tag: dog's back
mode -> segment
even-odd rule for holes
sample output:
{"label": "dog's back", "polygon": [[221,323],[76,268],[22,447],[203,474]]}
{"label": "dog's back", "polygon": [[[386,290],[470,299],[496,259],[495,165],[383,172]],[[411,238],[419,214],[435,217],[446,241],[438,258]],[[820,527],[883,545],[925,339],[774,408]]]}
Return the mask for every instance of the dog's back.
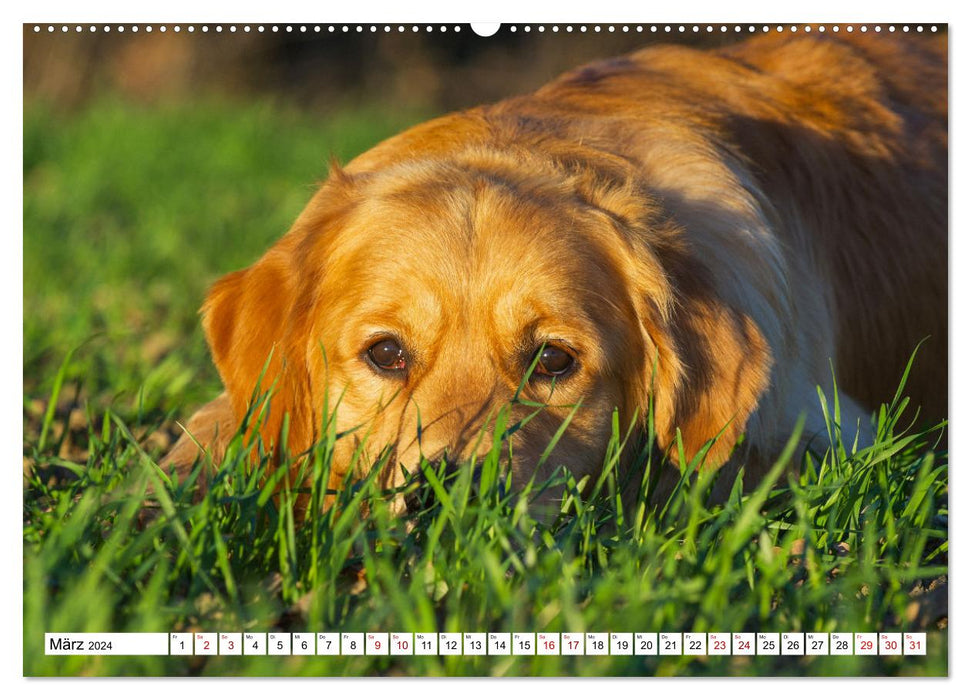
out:
{"label": "dog's back", "polygon": [[[832,348],[819,333],[818,359],[826,364],[833,355],[841,388],[871,409],[892,397],[911,352],[923,340],[907,389],[929,421],[947,416],[947,36],[856,35],[818,37],[767,36],[710,52],[666,45],[587,66],[567,74],[537,93],[543,100],[611,119],[615,125],[598,129],[603,146],[634,155],[663,200],[700,200],[711,195],[700,154],[706,151],[733,170],[732,176],[756,201],[786,256],[787,284],[798,296],[800,284],[825,297],[816,312],[799,303],[794,311],[807,316],[794,322],[805,328],[835,319]],[[697,195],[684,191],[685,183],[694,181]]]}
{"label": "dog's back", "polygon": [[775,205],[784,230],[806,236],[836,295],[830,303],[838,321],[836,362],[841,386],[871,409],[891,397],[910,354],[925,337],[908,383],[908,391],[930,421],[947,417],[947,78],[946,37],[856,36],[824,41],[757,41],[730,53],[771,75],[784,86],[781,99],[789,104],[791,117],[784,121],[763,118],[735,129],[735,136],[746,152],[752,154],[759,185]]}

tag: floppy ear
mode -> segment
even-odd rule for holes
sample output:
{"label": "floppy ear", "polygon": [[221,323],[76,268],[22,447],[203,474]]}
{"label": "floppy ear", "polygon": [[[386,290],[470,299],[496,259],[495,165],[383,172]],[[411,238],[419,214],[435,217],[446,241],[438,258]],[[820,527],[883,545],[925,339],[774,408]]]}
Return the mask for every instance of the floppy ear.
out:
{"label": "floppy ear", "polygon": [[301,213],[289,232],[252,266],[225,276],[212,287],[202,309],[203,325],[213,358],[230,398],[236,419],[242,421],[254,399],[269,391],[269,408],[259,430],[265,446],[279,448],[284,417],[289,417],[287,444],[290,454],[296,454],[310,448],[316,439],[317,420],[314,411],[308,353],[317,346],[310,329],[316,285],[323,271],[326,246],[318,245],[329,231],[337,230],[354,201],[354,186],[366,176],[347,174],[332,160],[330,175]]}
{"label": "floppy ear", "polygon": [[648,375],[651,379],[655,416],[655,434],[661,448],[667,450],[674,461],[679,461],[675,432],[680,429],[686,458],[691,461],[708,440],[718,437],[704,460],[704,467],[717,468],[727,460],[769,384],[771,363],[769,345],[751,318],[709,297],[682,299],[663,328],[656,328],[651,343],[657,347],[657,359],[649,358]]}
{"label": "floppy ear", "polygon": [[[236,420],[242,421],[253,401],[269,391],[270,396],[268,409],[259,431],[267,449],[277,449],[280,444],[280,433],[285,415],[289,415],[288,448],[291,454],[307,449],[314,441],[314,430],[305,354],[295,305],[296,273],[292,253],[297,241],[292,234],[283,239],[252,267],[223,276],[210,290],[202,310],[204,331],[215,363],[230,399]],[[255,406],[256,414],[261,409],[261,402]]]}

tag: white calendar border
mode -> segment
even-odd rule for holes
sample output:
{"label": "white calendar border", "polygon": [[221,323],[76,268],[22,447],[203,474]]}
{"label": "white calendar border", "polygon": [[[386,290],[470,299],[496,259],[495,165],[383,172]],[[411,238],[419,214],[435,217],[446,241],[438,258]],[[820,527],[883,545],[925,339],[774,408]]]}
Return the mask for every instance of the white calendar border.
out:
{"label": "white calendar border", "polygon": [[[12,22],[126,18],[128,22],[189,21],[250,21],[254,19],[356,21],[404,20],[464,22],[474,19],[514,18],[518,21],[647,21],[656,22],[785,20],[795,13],[804,21],[850,22],[894,19],[911,18],[916,12],[933,21],[954,22],[956,11],[944,0],[925,0],[918,5],[890,0],[864,12],[844,0],[815,0],[804,9],[780,11],[776,2],[738,0],[729,4],[707,0],[690,4],[658,4],[634,14],[625,0],[600,0],[573,9],[548,0],[526,9],[520,0],[499,0],[477,7],[415,0],[407,6],[382,0],[369,5],[337,4],[322,12],[318,3],[278,1],[271,4],[242,0],[219,10],[183,0],[160,4],[127,4],[87,1],[79,15],[78,4],[57,0],[39,5],[16,5],[6,12],[18,16],[6,26],[4,87],[13,109],[19,109],[22,92],[22,55]],[[950,683],[915,678],[894,685],[878,679],[824,679],[811,683],[792,682],[804,679],[739,679],[719,686],[719,700],[750,697],[752,691],[785,693],[788,700],[805,697],[817,700],[820,692],[830,693],[838,687],[857,692],[867,683],[880,683],[881,700],[897,697],[912,700],[926,684],[933,683],[931,691],[941,696],[969,677],[968,664],[957,663],[971,650],[964,634],[950,634],[951,629],[963,630],[965,607],[958,595],[949,600]],[[165,679],[56,679],[24,679],[22,644],[18,654],[9,650],[0,656],[5,676],[33,700],[62,699],[83,682],[85,690],[137,693],[140,700],[170,699],[173,688]],[[397,683],[393,680],[327,679],[328,687],[359,691],[362,683],[395,683],[395,700],[427,699],[429,691],[447,685],[455,688],[477,680],[441,679]],[[951,184],[952,231],[968,229],[968,203],[955,196],[957,181],[967,188],[968,141],[962,133],[951,145],[954,179]],[[967,397],[971,396],[971,372],[960,363],[951,363],[951,422],[963,426],[971,424]],[[22,584],[23,558],[14,556],[15,575],[4,579],[8,610],[13,629],[7,641],[17,646],[23,638]],[[971,278],[953,273],[971,264],[967,243],[954,236],[951,242],[953,296],[951,309],[971,304]],[[588,698],[594,687],[603,684],[614,691],[622,685],[641,688],[637,680],[543,679],[557,688],[558,698]],[[2,490],[8,522],[4,551],[17,552],[23,547],[19,518],[21,491],[13,487]],[[2,347],[5,383],[0,391],[9,399],[21,386],[21,366],[14,344]],[[959,27],[951,44],[951,75],[968,75],[971,70],[965,24]],[[967,328],[959,327],[952,312],[950,329],[952,356],[963,357],[971,347]],[[952,79],[950,100],[952,125],[969,114],[967,95]],[[952,463],[966,463],[971,439],[968,430],[951,431]],[[12,184],[4,189],[15,204],[6,207],[9,230],[22,229],[20,189]],[[214,682],[266,693],[278,680],[223,678]],[[0,322],[22,335],[22,307],[9,303]],[[2,278],[16,287],[22,281],[15,256],[4,255]],[[17,427],[21,421],[19,402],[6,400],[0,425]],[[950,471],[951,493],[966,496],[965,476],[959,468]],[[536,683],[529,679],[504,681],[503,688],[535,694]],[[213,679],[179,679],[179,686],[213,692]],[[964,581],[967,559],[962,550],[950,560],[951,572]],[[967,543],[968,527],[960,516],[951,522],[952,539]],[[9,158],[7,182],[22,180],[22,159]],[[14,443],[22,440],[17,430],[5,430],[2,439],[6,454],[14,454]],[[286,679],[287,686],[317,687],[321,679]],[[653,679],[652,683],[705,684],[707,679]],[[18,478],[12,471],[6,478]]]}

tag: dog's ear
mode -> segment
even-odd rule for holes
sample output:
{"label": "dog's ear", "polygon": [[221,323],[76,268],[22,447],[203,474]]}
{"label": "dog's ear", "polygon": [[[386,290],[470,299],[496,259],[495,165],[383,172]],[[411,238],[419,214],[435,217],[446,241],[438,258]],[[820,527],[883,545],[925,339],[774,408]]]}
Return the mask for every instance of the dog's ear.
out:
{"label": "dog's ear", "polygon": [[296,242],[292,233],[284,238],[251,267],[225,276],[212,287],[202,309],[204,330],[215,363],[230,399],[236,420],[241,421],[252,408],[254,422],[262,407],[262,398],[269,393],[269,401],[260,426],[260,434],[267,449],[278,448],[285,415],[289,417],[288,448],[292,455],[309,447],[314,439],[314,425],[308,392],[305,343],[300,343],[300,323],[294,301],[296,285],[293,255]]}
{"label": "dog's ear", "polygon": [[236,419],[241,422],[248,412],[259,414],[263,408],[261,398],[269,393],[269,403],[261,422],[260,431],[265,448],[279,448],[284,419],[288,417],[287,448],[292,456],[311,447],[316,439],[317,422],[309,367],[310,355],[320,348],[320,339],[311,338],[311,320],[317,285],[324,269],[327,245],[321,245],[342,226],[343,218],[353,206],[355,187],[366,177],[347,174],[333,161],[328,179],[318,190],[287,234],[251,267],[225,276],[212,287],[202,308],[204,330],[213,358],[230,398]]}
{"label": "dog's ear", "polygon": [[709,298],[682,298],[665,324],[652,326],[650,344],[655,350],[648,359],[646,371],[653,400],[656,440],[676,463],[679,459],[676,437],[680,429],[686,460],[692,460],[708,441],[716,438],[702,464],[707,468],[717,468],[727,460],[769,384],[771,364],[771,353],[768,344],[756,325],[749,317]]}

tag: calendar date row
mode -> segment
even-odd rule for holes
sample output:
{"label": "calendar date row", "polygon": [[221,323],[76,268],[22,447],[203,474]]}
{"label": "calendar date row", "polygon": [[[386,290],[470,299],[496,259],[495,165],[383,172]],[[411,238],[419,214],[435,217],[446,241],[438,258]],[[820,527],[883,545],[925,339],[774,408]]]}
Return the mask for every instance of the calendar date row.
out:
{"label": "calendar date row", "polygon": [[290,656],[511,656],[556,655],[596,656],[737,656],[926,655],[927,633],[897,632],[872,633],[768,632],[732,633],[574,632],[510,632],[401,633],[389,632],[245,632],[45,634],[46,655]]}

